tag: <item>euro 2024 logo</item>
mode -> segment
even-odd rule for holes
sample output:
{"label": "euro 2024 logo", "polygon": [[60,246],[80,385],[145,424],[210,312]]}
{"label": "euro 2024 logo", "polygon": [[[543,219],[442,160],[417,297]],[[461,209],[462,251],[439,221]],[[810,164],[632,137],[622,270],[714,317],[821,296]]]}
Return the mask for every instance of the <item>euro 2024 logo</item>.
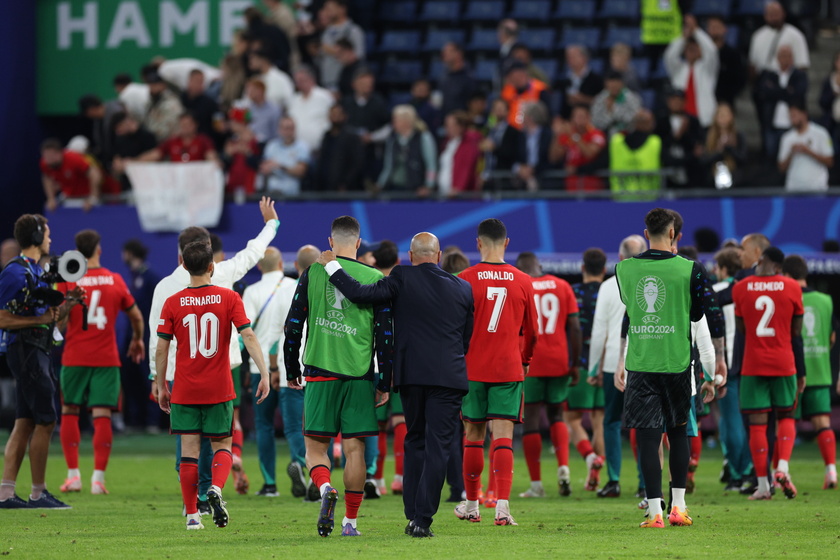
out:
{"label": "euro 2024 logo", "polygon": [[[659,278],[655,276],[645,276],[638,282],[636,290],[636,299],[638,304],[643,311],[647,313],[656,313],[660,311],[664,305],[666,293],[666,288],[664,282]],[[644,323],[654,322],[658,322],[659,318],[654,316],[648,316],[643,319]]]}

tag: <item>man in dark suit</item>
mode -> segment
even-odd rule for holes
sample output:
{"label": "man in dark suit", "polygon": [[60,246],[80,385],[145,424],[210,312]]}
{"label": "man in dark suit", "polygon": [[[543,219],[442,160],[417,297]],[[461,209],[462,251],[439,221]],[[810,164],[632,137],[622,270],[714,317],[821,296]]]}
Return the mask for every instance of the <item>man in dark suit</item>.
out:
{"label": "man in dark suit", "polygon": [[391,302],[395,326],[394,388],[401,395],[408,430],[405,441],[405,468],[403,484],[404,513],[409,521],[405,533],[415,537],[432,537],[430,526],[438,507],[454,437],[460,437],[460,409],[463,396],[468,390],[465,358],[473,328],[473,299],[470,285],[438,268],[441,254],[439,241],[433,234],[423,232],[412,238],[409,254],[412,266],[398,266],[386,277],[375,284],[361,285],[343,271],[331,250],[323,252],[318,262],[325,266],[331,281],[349,300],[356,303]]}
{"label": "man in dark suit", "polygon": [[509,105],[504,99],[498,98],[493,101],[491,112],[496,123],[490,130],[486,138],[481,141],[479,148],[485,153],[484,190],[498,190],[502,188],[511,188],[511,182],[509,178],[492,177],[494,172],[510,172],[515,164],[525,161],[524,148],[524,141],[521,140],[522,132],[508,123]]}
{"label": "man in dark suit", "polygon": [[783,44],[778,48],[777,55],[779,70],[775,72],[766,70],[759,74],[754,87],[754,97],[761,116],[760,124],[762,128],[766,159],[776,162],[781,137],[791,126],[788,110],[790,104],[806,99],[808,87],[808,76],[806,71],[795,67],[793,53],[791,47]]}
{"label": "man in dark suit", "polygon": [[539,189],[542,174],[550,168],[549,153],[553,136],[549,121],[548,109],[543,102],[539,101],[525,105],[522,132],[519,140],[520,144],[519,152],[524,158],[521,164],[514,166],[514,170],[520,180],[528,191],[535,191]]}

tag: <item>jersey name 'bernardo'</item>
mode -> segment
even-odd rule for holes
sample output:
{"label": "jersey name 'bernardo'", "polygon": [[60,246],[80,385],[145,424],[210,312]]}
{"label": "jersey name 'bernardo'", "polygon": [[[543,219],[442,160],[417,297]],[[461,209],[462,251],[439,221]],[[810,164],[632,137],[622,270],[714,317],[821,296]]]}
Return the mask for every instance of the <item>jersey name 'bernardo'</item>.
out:
{"label": "jersey name 'bernardo'", "polygon": [[514,281],[514,276],[512,272],[508,271],[478,271],[477,274],[479,280],[495,280],[510,281]]}
{"label": "jersey name 'bernardo'", "polygon": [[752,291],[771,292],[784,291],[785,286],[784,282],[760,281],[753,281],[747,283],[747,290]]}
{"label": "jersey name 'bernardo'", "polygon": [[214,304],[222,304],[222,296],[219,294],[208,294],[210,295],[198,296],[186,296],[180,297],[180,306],[204,306]]}

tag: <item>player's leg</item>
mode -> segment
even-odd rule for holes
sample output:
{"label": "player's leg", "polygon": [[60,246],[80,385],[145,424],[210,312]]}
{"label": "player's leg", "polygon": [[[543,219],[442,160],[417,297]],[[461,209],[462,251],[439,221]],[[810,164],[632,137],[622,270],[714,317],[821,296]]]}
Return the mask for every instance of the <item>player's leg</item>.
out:
{"label": "player's leg", "polygon": [[598,497],[620,497],[620,492],[621,455],[622,451],[621,420],[624,403],[624,393],[617,390],[614,385],[614,373],[603,372],[604,417],[603,425],[605,454],[609,481],[598,493]]}
{"label": "player's leg", "polygon": [[102,367],[100,368],[87,368],[90,372],[90,382],[87,402],[91,408],[94,431],[93,437],[94,459],[94,469],[91,481],[91,494],[108,494],[105,484],[105,473],[113,444],[112,411],[119,409],[120,393],[120,372],[118,367]]}
{"label": "player's leg", "polygon": [[[179,477],[182,497],[186,512],[187,520],[187,529],[203,529],[198,510],[198,457],[202,440],[200,434],[184,434],[179,435],[181,451]],[[186,414],[177,414],[185,420],[188,414],[192,416],[191,411],[184,411]],[[175,414],[175,409],[177,405],[173,405],[173,414]],[[179,425],[183,425],[179,419]]]}
{"label": "player's leg", "polygon": [[557,478],[560,496],[569,496],[571,492],[571,479],[569,465],[569,450],[570,436],[567,424],[564,421],[564,409],[568,401],[570,380],[568,376],[552,378],[549,380],[545,398],[547,405],[547,415],[550,427],[550,436],[554,449],[558,467],[557,472]]}
{"label": "player's leg", "polygon": [[480,521],[480,513],[478,509],[478,502],[481,485],[481,479],[484,468],[484,444],[487,428],[487,383],[469,381],[469,392],[464,397],[462,404],[461,416],[464,421],[465,436],[463,458],[463,474],[466,500],[455,507],[455,514],[458,518],[476,522]]}
{"label": "player's leg", "polygon": [[729,470],[730,480],[725,489],[727,491],[739,491],[744,479],[752,468],[747,435],[739,405],[740,383],[740,375],[727,380],[725,396],[717,400],[720,413],[720,434],[725,457]]}
{"label": "player's leg", "polygon": [[758,376],[741,376],[740,399],[741,409],[743,413],[748,415],[749,423],[749,446],[757,480],[757,488],[749,499],[756,500],[767,500],[771,498],[767,459],[769,450],[767,430],[768,413],[772,405],[771,401],[770,378]]}
{"label": "player's leg", "polygon": [[232,400],[227,402],[199,407],[202,415],[202,433],[205,439],[209,439],[212,453],[212,482],[210,488],[207,492],[207,499],[212,510],[214,524],[220,528],[226,527],[229,521],[229,516],[222,493],[225,484],[230,476],[233,465],[232,442],[234,419],[234,404]]}
{"label": "player's leg", "polygon": [[[278,404],[278,391],[271,391],[266,399],[261,403],[254,403],[254,418],[258,455],[259,467],[264,480],[263,488],[256,493],[258,496],[272,497],[278,496],[276,481],[276,443],[274,435],[274,418]],[[251,374],[251,387],[257,387],[260,378],[260,374]]]}
{"label": "player's leg", "polygon": [[404,469],[405,465],[404,458],[405,453],[404,446],[407,430],[406,421],[403,412],[403,408],[400,394],[392,393],[389,401],[390,415],[390,421],[393,428],[393,446],[395,466],[395,475],[391,487],[392,492],[396,494],[402,494]]}
{"label": "player's leg", "polygon": [[386,405],[377,409],[377,419],[379,431],[377,439],[377,445],[378,453],[376,465],[376,471],[374,476],[380,496],[386,494],[387,490],[384,479],[384,465],[387,454],[387,444],[388,436],[387,429],[388,425],[386,421],[382,419],[382,414],[380,411],[389,407]]}
{"label": "player's leg", "polygon": [[234,418],[231,450],[233,458],[233,463],[232,472],[234,480],[236,492],[240,494],[247,494],[249,487],[249,480],[245,470],[242,458],[242,450],[244,442],[243,434],[241,424],[239,418],[239,411],[241,403],[241,396],[243,391],[242,384],[242,380],[241,365],[231,369],[231,373],[236,397],[233,402]]}
{"label": "player's leg", "polygon": [[524,382],[515,382],[513,383],[500,383],[491,385],[488,392],[488,408],[487,417],[492,419],[492,428],[494,436],[493,447],[491,451],[494,461],[496,485],[495,489],[497,498],[495,517],[495,525],[516,525],[510,511],[509,502],[513,478],[513,470],[514,464],[512,444],[514,425],[522,422],[524,405]]}
{"label": "player's leg", "polygon": [[62,398],[60,436],[61,445],[68,471],[65,481],[59,489],[63,492],[77,492],[82,490],[81,474],[79,468],[79,447],[81,439],[79,424],[80,406],[87,402],[87,390],[90,380],[91,368],[63,366],[59,377]]}
{"label": "player's leg", "polygon": [[524,432],[522,441],[524,454],[531,482],[530,488],[519,496],[524,498],[533,497],[545,497],[545,491],[541,479],[541,468],[540,459],[542,451],[542,437],[540,431],[540,424],[541,410],[545,402],[545,396],[548,378],[534,377],[526,377],[524,382],[525,402]]}
{"label": "player's leg", "polygon": [[831,410],[831,393],[829,387],[806,387],[804,392],[800,395],[797,404],[797,411],[801,412],[803,417],[809,418],[816,432],[816,440],[825,465],[825,475],[823,489],[833,489],[837,487],[836,455],[836,442],[834,432],[831,428],[830,416]]}
{"label": "player's leg", "polygon": [[376,472],[378,461],[379,452],[378,441],[378,429],[377,435],[363,438],[364,448],[364,457],[366,476],[363,490],[366,498],[371,499],[379,499],[380,495],[376,479]]}
{"label": "player's leg", "polygon": [[796,497],[797,491],[791,480],[789,469],[789,463],[792,453],[796,437],[796,422],[794,418],[794,410],[796,405],[797,387],[796,376],[772,378],[770,384],[771,404],[776,414],[777,422],[776,446],[778,453],[778,461],[773,479],[781,486],[785,496],[789,499]]}

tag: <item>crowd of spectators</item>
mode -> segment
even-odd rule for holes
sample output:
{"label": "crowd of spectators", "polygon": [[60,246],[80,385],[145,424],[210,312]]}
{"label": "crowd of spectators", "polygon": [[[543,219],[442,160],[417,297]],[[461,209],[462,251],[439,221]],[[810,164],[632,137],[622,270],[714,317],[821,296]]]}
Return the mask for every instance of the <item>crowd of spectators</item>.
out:
{"label": "crowd of spectators", "polygon": [[[727,23],[722,17],[684,15],[681,32],[665,45],[640,47],[654,65],[661,59],[663,72],[653,96],[642,85],[637,66],[639,47],[614,43],[604,60],[595,59],[584,45],[570,44],[553,55],[565,63],[560,79],[552,80],[520,39],[529,32],[513,19],[499,21],[497,64],[491,85],[478,82],[463,45],[447,41],[438,52],[443,75],[418,78],[404,95],[378,83],[375,67],[366,61],[366,31],[351,19],[346,0],[302,3],[297,12],[279,0],[263,0],[263,9],[250,8],[218,68],[194,59],[155,59],[141,69],[138,83],[128,73],[114,76],[114,100],[88,95],[78,101],[88,141],[80,154],[50,138],[42,145],[43,184],[49,209],[63,198],[81,198],[85,207],[97,203],[101,195],[131,190],[125,167],[136,161],[215,162],[225,170],[227,196],[239,199],[263,192],[292,198],[308,191],[366,191],[449,197],[489,190],[650,191],[666,184],[670,188],[729,187],[749,183],[744,171],[751,159],[779,168],[789,190],[821,190],[827,188],[840,128],[840,54],[821,87],[819,118],[810,118],[806,103],[810,66],[808,45],[801,31],[787,22],[781,3],[768,2],[764,15],[765,24],[752,34],[748,53],[727,43]],[[758,119],[762,143],[751,154],[739,123],[748,118]],[[735,115],[735,100],[749,84],[756,115]]]}

